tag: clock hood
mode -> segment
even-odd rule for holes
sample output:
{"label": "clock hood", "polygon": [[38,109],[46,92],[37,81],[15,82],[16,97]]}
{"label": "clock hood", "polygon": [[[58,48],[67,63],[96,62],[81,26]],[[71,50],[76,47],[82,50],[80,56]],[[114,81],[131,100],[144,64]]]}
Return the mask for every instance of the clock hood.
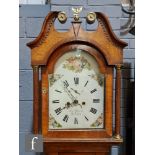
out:
{"label": "clock hood", "polygon": [[89,32],[82,29],[81,24],[81,22],[72,22],[72,26],[70,28],[67,32],[58,32],[54,27],[54,23],[57,17],[59,12],[50,12],[46,17],[40,33],[36,39],[28,43],[27,46],[31,48],[31,64],[34,65],[46,65],[50,56],[55,50],[63,45],[72,44],[77,44],[86,45],[97,48],[105,58],[109,66],[110,65],[121,64],[123,61],[123,48],[128,45],[127,44],[119,39],[113,32],[109,22],[108,19],[105,14],[96,12],[98,22],[98,26],[96,31]]}

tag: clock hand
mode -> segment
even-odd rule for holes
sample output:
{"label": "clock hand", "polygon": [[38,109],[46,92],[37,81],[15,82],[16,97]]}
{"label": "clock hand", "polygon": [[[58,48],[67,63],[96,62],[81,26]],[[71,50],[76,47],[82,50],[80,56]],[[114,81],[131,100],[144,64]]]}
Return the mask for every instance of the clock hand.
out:
{"label": "clock hand", "polygon": [[79,106],[78,105],[82,108],[82,105],[78,103],[78,100],[74,100],[72,103],[68,102],[67,102],[63,108],[61,108],[61,110],[68,109],[75,106]]}
{"label": "clock hand", "polygon": [[71,107],[71,103],[69,102],[68,101],[62,109],[63,110],[67,108],[67,109]]}
{"label": "clock hand", "polygon": [[73,104],[72,102],[73,106],[77,106],[78,104],[82,109],[82,106],[83,105],[79,104],[78,100],[74,100]]}
{"label": "clock hand", "polygon": [[[63,109],[67,108],[67,109],[71,107],[79,105],[82,109],[82,105],[77,102],[79,101],[75,99],[77,98],[75,98],[67,87],[63,85],[63,87],[64,91],[65,91],[72,101],[72,103],[67,102],[67,103]],[[75,91],[78,93],[76,90]],[[63,83],[63,82],[62,81],[62,83]],[[72,88],[71,87],[71,89],[72,89]]]}
{"label": "clock hand", "polygon": [[66,89],[68,94],[74,103],[74,99],[75,100],[77,99],[71,94],[70,90]]}
{"label": "clock hand", "polygon": [[61,110],[68,109],[75,106],[80,105],[82,109],[82,106],[79,104],[77,100],[73,100],[75,101],[71,103],[69,102],[68,101],[62,109],[61,107]]}
{"label": "clock hand", "polygon": [[80,95],[80,93],[76,90],[72,88],[71,88],[75,93]]}
{"label": "clock hand", "polygon": [[71,93],[69,89],[68,91],[68,88],[63,85],[64,87],[63,86],[64,91],[65,91],[72,101],[73,103],[75,99],[76,101],[76,99]]}
{"label": "clock hand", "polygon": [[[64,88],[66,89],[69,96],[71,97],[72,101],[71,106],[76,106],[79,105],[82,109],[82,105],[78,103],[78,100],[71,94],[70,90],[67,89],[67,87]],[[80,95],[81,94],[76,91],[78,90],[74,90],[73,88],[71,88],[74,92]]]}
{"label": "clock hand", "polygon": [[82,105],[78,103],[78,104],[82,109]]}

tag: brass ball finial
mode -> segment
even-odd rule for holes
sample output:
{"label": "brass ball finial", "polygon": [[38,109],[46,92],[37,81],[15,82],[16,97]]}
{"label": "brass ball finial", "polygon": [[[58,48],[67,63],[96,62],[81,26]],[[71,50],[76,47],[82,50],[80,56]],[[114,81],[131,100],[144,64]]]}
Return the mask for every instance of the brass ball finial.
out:
{"label": "brass ball finial", "polygon": [[59,12],[58,17],[59,22],[63,24],[66,22],[67,18],[66,13],[64,12]]}
{"label": "brass ball finial", "polygon": [[87,23],[92,24],[95,22],[96,18],[96,13],[94,12],[90,12],[87,14],[87,18],[86,16]]}

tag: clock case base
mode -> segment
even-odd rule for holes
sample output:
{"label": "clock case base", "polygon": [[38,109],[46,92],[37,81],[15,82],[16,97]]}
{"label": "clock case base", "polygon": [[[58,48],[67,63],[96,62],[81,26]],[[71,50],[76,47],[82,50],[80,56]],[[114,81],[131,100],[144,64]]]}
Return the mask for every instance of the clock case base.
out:
{"label": "clock case base", "polygon": [[48,138],[44,139],[44,155],[108,155],[110,154],[111,146],[114,145],[118,145],[122,143],[124,141],[121,139],[117,140],[113,138],[95,139],[64,139],[60,140],[56,139],[51,139]]}

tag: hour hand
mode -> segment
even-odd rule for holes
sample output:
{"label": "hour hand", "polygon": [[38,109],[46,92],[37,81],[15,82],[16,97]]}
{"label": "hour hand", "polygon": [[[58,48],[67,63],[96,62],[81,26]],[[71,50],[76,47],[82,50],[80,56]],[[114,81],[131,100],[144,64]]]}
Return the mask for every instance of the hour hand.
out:
{"label": "hour hand", "polygon": [[75,93],[80,95],[80,93],[76,90],[72,88],[71,88]]}
{"label": "hour hand", "polygon": [[79,104],[78,100],[73,100],[75,101],[71,104],[74,106],[75,106],[79,105],[82,109],[82,105],[80,104]]}
{"label": "hour hand", "polygon": [[63,108],[62,107],[62,111],[64,109],[68,109],[73,105],[69,102],[67,102]]}

